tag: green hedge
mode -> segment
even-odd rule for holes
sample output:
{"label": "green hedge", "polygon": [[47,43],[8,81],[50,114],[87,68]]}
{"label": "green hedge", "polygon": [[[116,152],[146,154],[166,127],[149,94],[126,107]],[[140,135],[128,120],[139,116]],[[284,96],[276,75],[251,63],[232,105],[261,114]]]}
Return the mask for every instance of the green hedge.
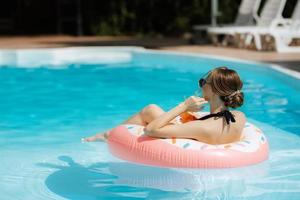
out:
{"label": "green hedge", "polygon": [[[89,0],[82,3],[86,5],[83,10],[83,20],[84,24],[89,26],[84,29],[86,33],[96,35],[106,35],[137,34],[153,34],[178,35],[190,31],[192,26],[196,24],[210,24],[210,12],[211,0],[112,0],[106,1]],[[220,0],[220,6],[222,13],[218,20],[222,23],[233,21],[240,1],[232,0]]]}
{"label": "green hedge", "polygon": [[[96,0],[82,0],[82,6],[84,30],[84,34],[101,35],[147,35],[151,34],[174,35],[180,35],[191,30],[193,25],[198,24],[210,24],[210,20],[211,0],[110,0],[106,1]],[[218,23],[232,23],[234,20],[241,0],[219,0],[219,8],[220,14],[218,18]],[[297,0],[288,0],[286,8],[285,15],[289,15]]]}

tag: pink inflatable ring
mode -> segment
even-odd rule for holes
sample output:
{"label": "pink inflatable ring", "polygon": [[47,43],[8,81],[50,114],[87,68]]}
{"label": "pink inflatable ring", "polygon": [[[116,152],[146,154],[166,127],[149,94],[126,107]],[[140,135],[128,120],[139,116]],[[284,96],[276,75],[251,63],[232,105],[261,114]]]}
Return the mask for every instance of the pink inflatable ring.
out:
{"label": "pink inflatable ring", "polygon": [[267,159],[269,150],[267,140],[262,131],[252,124],[247,122],[243,130],[241,140],[237,142],[219,145],[212,145],[189,139],[178,139],[174,138],[170,139],[164,139],[154,138],[144,135],[144,126],[130,124],[118,126],[109,132],[108,144],[110,152],[117,157],[125,160],[143,164],[164,167],[189,168],[222,168],[237,167],[255,164],[263,161]]}

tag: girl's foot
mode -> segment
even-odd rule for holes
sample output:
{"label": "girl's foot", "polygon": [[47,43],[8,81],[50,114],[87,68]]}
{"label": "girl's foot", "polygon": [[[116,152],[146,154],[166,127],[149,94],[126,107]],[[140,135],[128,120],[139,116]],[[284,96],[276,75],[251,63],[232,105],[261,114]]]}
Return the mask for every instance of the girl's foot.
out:
{"label": "girl's foot", "polygon": [[107,136],[106,133],[102,133],[100,134],[96,134],[96,135],[84,138],[82,138],[83,143],[84,142],[88,142],[101,141],[105,142],[107,140]]}

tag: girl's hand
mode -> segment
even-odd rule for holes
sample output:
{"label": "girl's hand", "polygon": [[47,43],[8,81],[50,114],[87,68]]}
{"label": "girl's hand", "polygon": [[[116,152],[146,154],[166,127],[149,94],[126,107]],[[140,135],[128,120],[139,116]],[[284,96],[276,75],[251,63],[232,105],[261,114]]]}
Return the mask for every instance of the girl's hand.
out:
{"label": "girl's hand", "polygon": [[183,102],[183,106],[185,107],[186,111],[195,112],[202,110],[204,106],[204,104],[208,103],[204,98],[193,96],[191,96]]}

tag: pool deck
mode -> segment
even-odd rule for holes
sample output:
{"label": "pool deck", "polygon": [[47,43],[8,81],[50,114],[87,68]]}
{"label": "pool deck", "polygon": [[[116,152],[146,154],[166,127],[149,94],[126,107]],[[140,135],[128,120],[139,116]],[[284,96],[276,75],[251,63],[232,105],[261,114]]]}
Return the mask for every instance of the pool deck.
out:
{"label": "pool deck", "polygon": [[278,64],[286,68],[300,72],[300,53],[288,53],[266,52],[262,52],[251,50],[239,49],[227,47],[217,47],[208,44],[202,45],[190,45],[188,40],[180,38],[151,38],[149,37],[145,38],[126,36],[85,36],[81,37],[67,36],[14,36],[0,37],[0,49],[33,48],[52,48],[59,47],[82,46],[139,46],[151,49],[175,51],[183,52],[202,53],[217,56],[226,56],[226,57],[242,59],[253,61],[259,61],[269,63]]}

